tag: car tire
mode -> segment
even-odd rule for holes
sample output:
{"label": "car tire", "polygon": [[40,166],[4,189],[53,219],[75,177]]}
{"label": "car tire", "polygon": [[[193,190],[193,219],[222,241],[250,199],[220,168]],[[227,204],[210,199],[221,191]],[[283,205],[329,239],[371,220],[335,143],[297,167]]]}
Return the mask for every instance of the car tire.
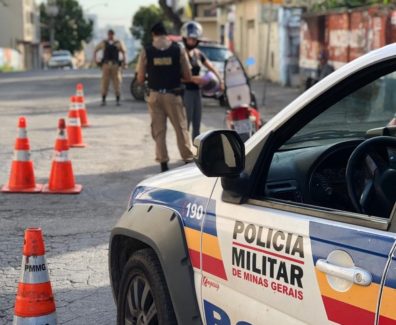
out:
{"label": "car tire", "polygon": [[117,305],[117,324],[122,325],[132,324],[157,325],[169,325],[177,323],[167,286],[159,261],[152,249],[144,249],[138,251],[131,256],[123,270],[119,290]]}

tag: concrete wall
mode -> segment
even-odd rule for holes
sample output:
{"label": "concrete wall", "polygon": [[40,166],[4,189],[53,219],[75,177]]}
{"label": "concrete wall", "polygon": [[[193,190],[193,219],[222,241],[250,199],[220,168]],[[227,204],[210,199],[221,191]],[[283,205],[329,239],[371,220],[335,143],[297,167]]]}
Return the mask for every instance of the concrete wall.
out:
{"label": "concrete wall", "polygon": [[14,0],[10,1],[7,1],[7,7],[0,3],[0,31],[1,29],[0,38],[0,47],[9,48],[17,48],[17,40],[23,39],[23,26],[24,28],[23,19],[23,0]]}
{"label": "concrete wall", "polygon": [[256,74],[259,70],[259,50],[262,45],[259,39],[260,7],[261,5],[259,0],[248,0],[236,3],[235,16],[235,51],[243,63],[249,58],[254,58],[257,63],[247,68],[247,74]]}
{"label": "concrete wall", "polygon": [[[263,76],[267,75],[269,80],[276,82],[280,82],[281,57],[280,48],[279,30],[277,22],[272,22],[270,26],[269,23],[265,23],[261,24],[259,29],[260,37],[259,43],[261,44],[259,54],[259,73]],[[267,45],[269,44],[268,59],[267,63]],[[270,29],[269,42],[268,41],[268,35],[269,27]],[[266,73],[266,64],[267,66],[267,74]]]}
{"label": "concrete wall", "polygon": [[218,42],[219,40],[219,35],[218,26],[216,21],[209,21],[211,22],[205,21],[207,22],[198,20],[201,24],[203,28],[203,34],[204,38]]}
{"label": "concrete wall", "polygon": [[14,0],[5,2],[7,5],[0,4],[0,30],[2,31],[0,34],[0,47],[14,49],[20,53],[22,60],[22,69],[34,69],[40,67],[40,57],[39,44],[40,40],[38,8],[33,0]]}

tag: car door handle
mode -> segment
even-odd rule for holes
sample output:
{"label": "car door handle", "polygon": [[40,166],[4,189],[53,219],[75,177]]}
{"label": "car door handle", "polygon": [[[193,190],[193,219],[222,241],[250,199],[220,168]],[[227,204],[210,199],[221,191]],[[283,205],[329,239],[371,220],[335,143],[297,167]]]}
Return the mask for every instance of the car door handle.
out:
{"label": "car door handle", "polygon": [[340,278],[354,283],[355,284],[364,286],[368,286],[372,283],[372,278],[371,274],[367,271],[361,268],[357,267],[344,267],[332,264],[331,264],[326,260],[320,259],[316,261],[316,266],[318,270],[328,275]]}

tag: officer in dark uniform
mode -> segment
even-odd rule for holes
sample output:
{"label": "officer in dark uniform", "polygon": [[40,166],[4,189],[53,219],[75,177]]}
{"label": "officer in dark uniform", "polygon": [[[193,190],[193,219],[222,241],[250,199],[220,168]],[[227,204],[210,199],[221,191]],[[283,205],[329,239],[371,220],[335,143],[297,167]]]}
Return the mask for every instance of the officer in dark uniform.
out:
{"label": "officer in dark uniform", "polygon": [[156,159],[161,165],[161,171],[168,171],[168,163],[169,159],[166,144],[166,132],[167,118],[171,121],[176,133],[178,149],[182,158],[186,163],[192,161],[193,155],[191,149],[191,144],[189,134],[187,128],[187,121],[182,99],[183,93],[181,79],[189,81],[191,78],[191,70],[185,50],[176,43],[170,41],[167,37],[166,29],[162,23],[157,23],[151,29],[153,40],[152,44],[143,49],[139,58],[137,73],[138,82],[144,83],[147,74],[148,85],[149,89],[148,106],[151,118],[151,122],[152,136],[156,144]]}
{"label": "officer in dark uniform", "polygon": [[[112,81],[114,89],[116,95],[117,105],[120,105],[121,84],[122,80],[122,65],[126,66],[126,52],[124,44],[119,40],[115,39],[114,35],[114,31],[110,29],[108,32],[108,38],[97,45],[94,52],[94,59],[98,65],[101,65],[102,69],[102,80],[101,85],[102,101],[102,105],[106,105],[106,98],[108,91],[110,80]],[[96,59],[96,55],[99,50],[103,50],[103,58],[99,63]],[[122,62],[120,59],[120,52],[122,55]]]}

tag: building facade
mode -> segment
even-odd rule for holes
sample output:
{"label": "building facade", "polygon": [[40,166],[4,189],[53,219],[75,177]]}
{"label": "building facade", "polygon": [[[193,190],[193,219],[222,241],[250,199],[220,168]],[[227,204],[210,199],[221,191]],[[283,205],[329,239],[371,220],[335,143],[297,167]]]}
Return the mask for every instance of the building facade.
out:
{"label": "building facade", "polygon": [[219,35],[217,13],[217,7],[216,2],[209,0],[193,0],[192,3],[192,10],[194,17],[195,21],[199,22],[203,26],[204,36],[207,39],[218,42],[219,40]]}
{"label": "building facade", "polygon": [[272,2],[265,0],[242,0],[236,1],[218,0],[218,28],[221,42],[237,54],[246,67],[249,75],[254,75],[258,74],[272,81],[287,85],[297,85],[299,81],[298,63],[299,57],[300,24],[302,12],[301,5],[295,0],[282,1],[278,0]]}
{"label": "building facade", "polygon": [[40,31],[39,10],[34,0],[5,0],[0,3],[0,30],[2,31],[0,34],[0,48],[6,48],[16,50],[20,55],[21,60],[20,64],[20,68],[26,70],[37,69],[41,67],[40,56]]}

